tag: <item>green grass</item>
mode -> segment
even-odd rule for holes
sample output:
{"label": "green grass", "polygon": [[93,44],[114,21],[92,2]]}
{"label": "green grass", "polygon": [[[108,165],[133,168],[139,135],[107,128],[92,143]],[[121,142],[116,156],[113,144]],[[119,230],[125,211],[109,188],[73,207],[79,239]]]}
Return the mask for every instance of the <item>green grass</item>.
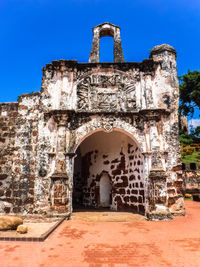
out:
{"label": "green grass", "polygon": [[[189,165],[191,163],[196,163],[198,169],[200,166],[200,151],[195,151],[195,148],[189,145],[183,144],[181,144],[181,154],[182,162],[186,164],[187,165]],[[187,150],[186,152],[182,150]],[[200,145],[199,148],[200,150]],[[192,148],[192,152],[191,150]]]}
{"label": "green grass", "polygon": [[188,197],[184,197],[184,200],[193,200],[193,197],[187,198]]}

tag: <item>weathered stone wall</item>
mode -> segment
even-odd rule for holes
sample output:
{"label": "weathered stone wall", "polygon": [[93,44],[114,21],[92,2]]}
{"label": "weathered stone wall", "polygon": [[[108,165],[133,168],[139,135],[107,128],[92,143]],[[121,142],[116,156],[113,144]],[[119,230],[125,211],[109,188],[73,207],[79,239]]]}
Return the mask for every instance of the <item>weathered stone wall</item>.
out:
{"label": "weathered stone wall", "polygon": [[1,137],[2,135],[1,144],[1,172],[2,182],[1,189],[2,187],[0,212],[22,213],[32,213],[34,209],[34,191],[35,168],[35,157],[38,144],[37,135],[38,121],[38,93],[27,95],[23,95],[19,98],[18,103],[9,103],[1,104]]}
{"label": "weathered stone wall", "polygon": [[15,141],[15,145],[18,149],[14,156],[13,163],[13,173],[15,182],[17,207],[15,212],[27,214],[28,213],[33,213],[35,206],[35,177],[37,172],[36,169],[36,156],[38,148],[38,125],[39,105],[39,101],[40,93],[31,93],[33,94],[21,95],[19,99],[18,117],[16,122],[17,126]]}
{"label": "weathered stone wall", "polygon": [[7,213],[11,212],[15,212],[14,202],[14,198],[16,193],[14,181],[14,177],[12,171],[12,166],[14,154],[18,148],[15,147],[16,127],[16,122],[18,114],[18,103],[2,103],[0,106],[0,212]]}
{"label": "weathered stone wall", "polygon": [[192,170],[186,170],[184,171],[183,172],[183,187],[184,193],[199,193],[200,191],[200,170],[190,171]]}

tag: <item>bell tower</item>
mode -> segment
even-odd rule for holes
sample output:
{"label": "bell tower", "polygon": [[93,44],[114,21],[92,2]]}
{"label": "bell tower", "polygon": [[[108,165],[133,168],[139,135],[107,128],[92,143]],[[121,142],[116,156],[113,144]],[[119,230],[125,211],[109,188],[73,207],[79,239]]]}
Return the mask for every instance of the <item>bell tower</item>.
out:
{"label": "bell tower", "polygon": [[121,42],[120,31],[120,27],[112,24],[108,22],[104,22],[106,23],[100,24],[98,25],[93,28],[93,39],[91,51],[89,59],[89,63],[99,63],[99,41],[101,37],[109,36],[114,38],[114,62],[116,63],[120,63],[124,62],[124,57]]}

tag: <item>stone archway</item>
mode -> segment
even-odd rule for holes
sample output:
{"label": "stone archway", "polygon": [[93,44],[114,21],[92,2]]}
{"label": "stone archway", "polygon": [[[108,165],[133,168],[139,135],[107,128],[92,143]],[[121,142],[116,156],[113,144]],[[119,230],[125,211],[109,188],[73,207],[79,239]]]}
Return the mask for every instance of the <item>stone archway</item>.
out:
{"label": "stone archway", "polygon": [[[128,210],[134,212],[145,213],[145,204],[144,159],[138,144],[128,135],[116,129],[111,132],[106,132],[101,129],[89,135],[81,142],[76,150],[76,157],[74,161],[73,194],[73,208],[78,206],[91,207],[95,208],[102,207],[103,197],[101,194],[105,193],[104,196],[106,199],[106,205],[115,210]],[[103,189],[102,184],[106,185],[110,188]],[[110,202],[108,199],[109,189],[110,191]],[[108,179],[110,179],[110,187],[109,184]]]}

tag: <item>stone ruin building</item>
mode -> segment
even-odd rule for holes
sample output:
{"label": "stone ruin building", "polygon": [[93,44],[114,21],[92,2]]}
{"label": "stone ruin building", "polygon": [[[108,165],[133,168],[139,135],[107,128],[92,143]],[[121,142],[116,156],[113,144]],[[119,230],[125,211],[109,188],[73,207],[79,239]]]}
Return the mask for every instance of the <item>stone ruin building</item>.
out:
{"label": "stone ruin building", "polygon": [[[149,58],[140,62],[124,62],[120,33],[120,28],[110,23],[103,23],[93,28],[93,40],[89,63],[79,63],[75,60],[64,60],[54,61],[43,68],[43,75],[41,88],[39,92],[21,95],[17,102],[0,104],[0,213],[31,214],[41,214],[48,216],[70,215],[73,209],[82,207],[97,208],[106,208],[118,211],[129,211],[142,214],[151,220],[163,220],[170,219],[175,215],[184,215],[184,203],[182,193],[182,176],[180,150],[178,138],[178,117],[177,113],[179,98],[176,59],[176,52],[173,47],[165,44],[155,46],[152,50]],[[114,62],[110,63],[99,62],[99,39],[105,36],[111,36],[114,40]]]}

